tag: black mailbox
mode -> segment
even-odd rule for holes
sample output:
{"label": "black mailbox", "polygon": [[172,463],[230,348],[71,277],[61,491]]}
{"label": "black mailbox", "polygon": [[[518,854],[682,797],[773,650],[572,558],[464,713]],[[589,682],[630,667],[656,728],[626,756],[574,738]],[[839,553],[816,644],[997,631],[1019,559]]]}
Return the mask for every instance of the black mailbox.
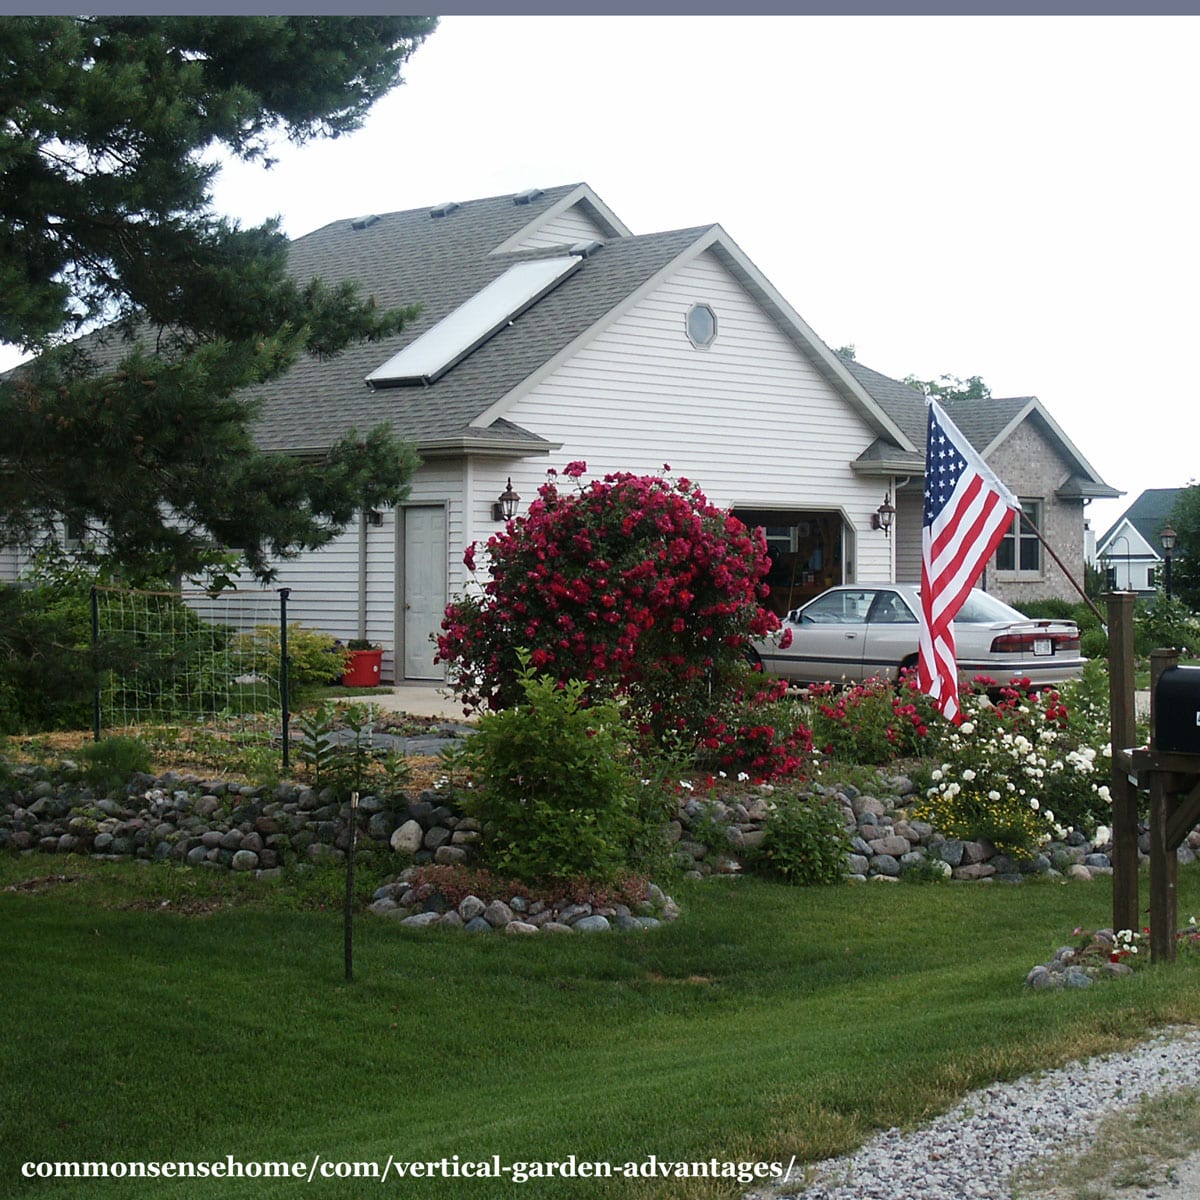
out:
{"label": "black mailbox", "polygon": [[1175,666],[1164,671],[1159,678],[1155,696],[1156,742],[1158,750],[1165,752],[1195,754],[1200,755],[1200,666]]}

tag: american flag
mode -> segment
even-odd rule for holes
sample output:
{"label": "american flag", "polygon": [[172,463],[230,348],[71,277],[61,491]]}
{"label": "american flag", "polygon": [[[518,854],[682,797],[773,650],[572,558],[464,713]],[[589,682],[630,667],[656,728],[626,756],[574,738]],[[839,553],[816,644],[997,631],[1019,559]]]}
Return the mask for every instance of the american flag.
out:
{"label": "american flag", "polygon": [[1021,505],[974,450],[940,406],[930,398],[929,406],[922,542],[922,577],[918,677],[920,690],[928,694],[945,717],[956,723],[960,722],[953,620],[1008,528]]}

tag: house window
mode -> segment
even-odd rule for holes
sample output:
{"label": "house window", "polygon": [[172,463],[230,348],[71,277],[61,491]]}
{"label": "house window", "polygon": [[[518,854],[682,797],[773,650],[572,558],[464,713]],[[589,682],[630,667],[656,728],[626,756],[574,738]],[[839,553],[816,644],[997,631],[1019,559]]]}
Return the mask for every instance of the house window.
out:
{"label": "house window", "polygon": [[1024,514],[1014,514],[1011,526],[999,545],[996,554],[996,566],[998,571],[1034,575],[1040,575],[1042,568],[1041,545],[1035,530],[1040,530],[1042,525],[1042,501],[1022,497],[1020,500]]}
{"label": "house window", "polygon": [[77,517],[64,518],[63,529],[63,548],[70,552],[77,552],[83,549],[86,541],[86,526],[84,521]]}
{"label": "house window", "polygon": [[686,333],[693,345],[699,348],[706,348],[714,342],[717,332],[717,321],[714,310],[708,304],[695,304],[688,312],[686,319]]}
{"label": "house window", "polygon": [[1150,566],[1147,570],[1147,588],[1154,589],[1157,585],[1157,568],[1154,566]]}

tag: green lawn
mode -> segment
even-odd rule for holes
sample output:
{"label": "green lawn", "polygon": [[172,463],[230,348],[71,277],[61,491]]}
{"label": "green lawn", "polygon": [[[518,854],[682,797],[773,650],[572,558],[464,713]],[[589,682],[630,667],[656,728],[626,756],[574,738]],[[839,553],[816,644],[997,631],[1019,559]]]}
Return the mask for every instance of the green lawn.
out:
{"label": "green lawn", "polygon": [[[179,869],[34,858],[0,860],[0,885],[56,870],[86,877],[35,895],[0,891],[0,1012],[0,1194],[13,1197],[358,1197],[381,1185],[358,1181],[33,1181],[19,1174],[26,1160],[290,1160],[485,1159],[674,1160],[811,1160],[850,1148],[877,1127],[918,1122],[976,1086],[1114,1047],[1157,1024],[1200,1020],[1200,964],[1191,961],[1076,993],[1027,993],[1020,980],[1081,925],[1107,925],[1112,895],[1106,884],[874,886],[792,890],[746,879],[679,886],[684,919],[650,935],[518,939],[406,930],[368,916],[356,922],[356,983],[343,983],[341,913],[294,910],[261,885],[208,873],[195,883]],[[390,1179],[378,1194],[393,1196],[735,1196],[749,1185],[575,1181],[497,1182]],[[158,898],[235,886],[243,903],[207,915],[185,916],[158,906]],[[1179,885],[1181,919],[1200,910],[1200,868],[1183,868]]]}

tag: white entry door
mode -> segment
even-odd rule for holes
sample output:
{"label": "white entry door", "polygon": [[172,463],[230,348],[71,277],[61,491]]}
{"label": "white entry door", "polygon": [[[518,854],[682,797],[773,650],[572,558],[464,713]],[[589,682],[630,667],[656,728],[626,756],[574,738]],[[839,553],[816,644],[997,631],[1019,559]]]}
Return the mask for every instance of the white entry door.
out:
{"label": "white entry door", "polygon": [[403,509],[403,592],[401,599],[404,638],[403,677],[410,679],[444,678],[444,669],[433,662],[436,648],[433,638],[439,633],[446,603],[446,513],[442,505],[408,507]]}

